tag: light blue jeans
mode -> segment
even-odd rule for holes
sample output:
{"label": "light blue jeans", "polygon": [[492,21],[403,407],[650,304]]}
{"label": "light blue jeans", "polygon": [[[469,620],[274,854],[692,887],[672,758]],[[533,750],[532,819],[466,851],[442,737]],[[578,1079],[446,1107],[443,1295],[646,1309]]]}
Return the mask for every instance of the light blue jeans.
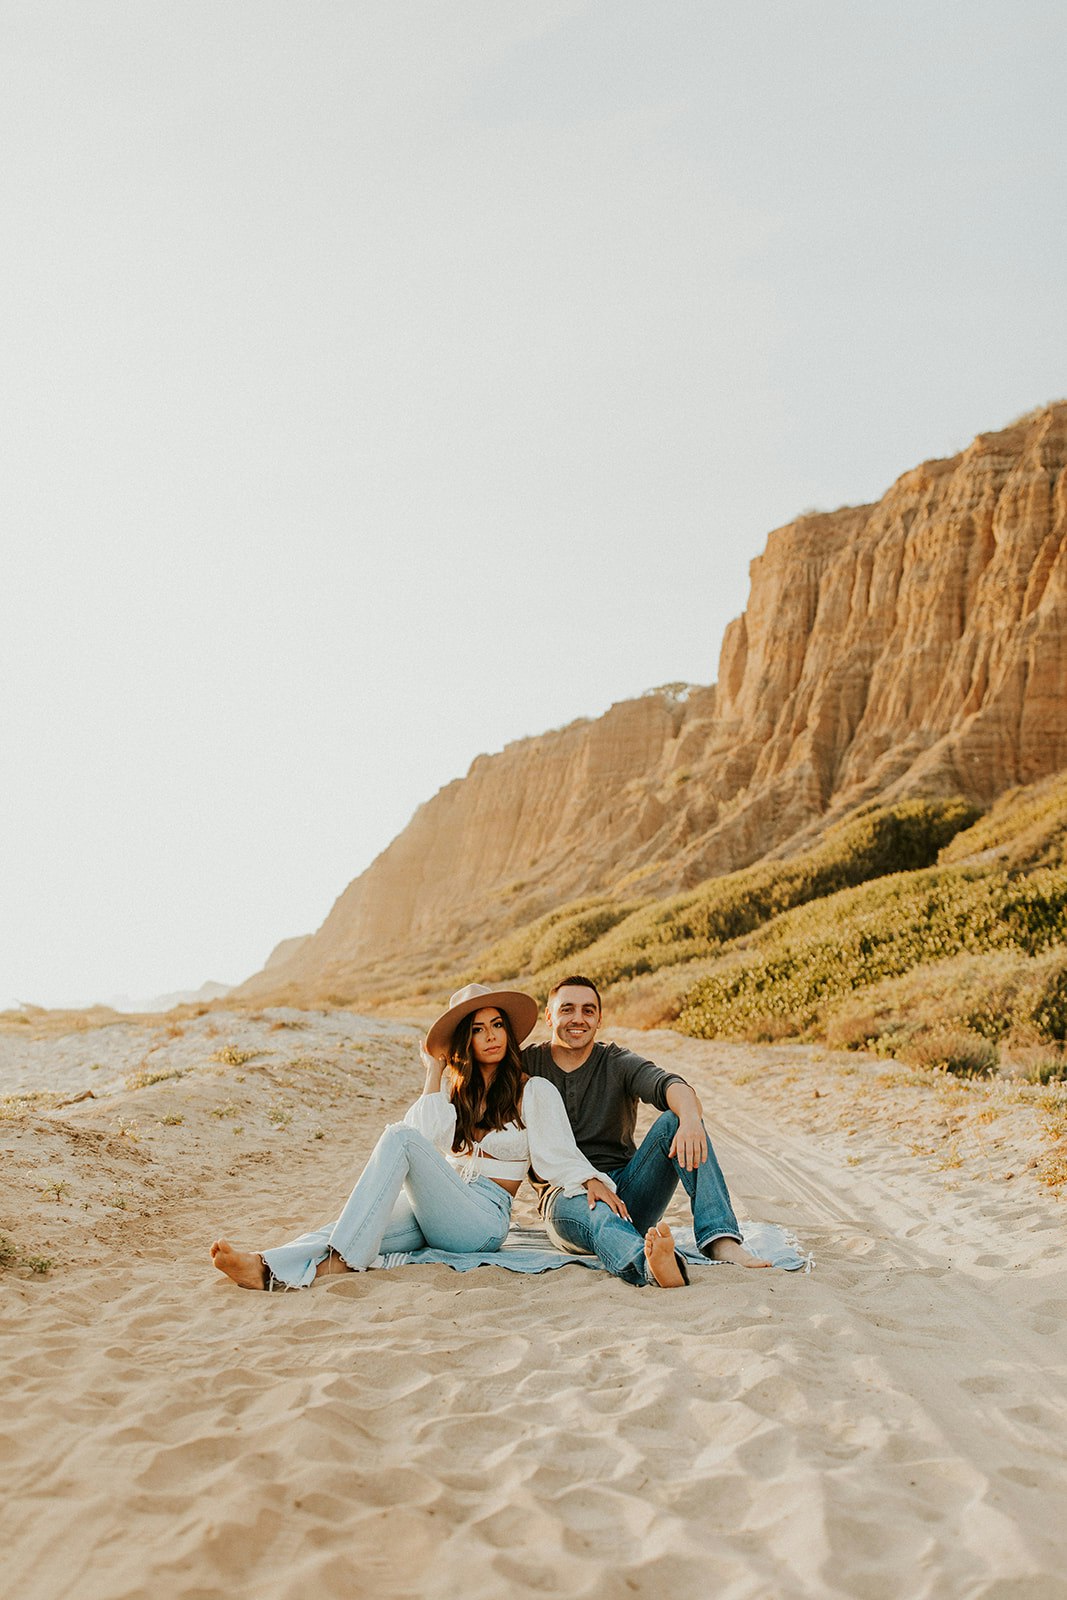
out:
{"label": "light blue jeans", "polygon": [[628,1163],[611,1173],[618,1193],[630,1212],[631,1222],[619,1217],[600,1201],[591,1210],[586,1196],[568,1197],[559,1192],[551,1197],[545,1214],[550,1241],[566,1252],[595,1254],[609,1273],[639,1286],[650,1281],[644,1258],[644,1233],[660,1221],[680,1181],[691,1200],[697,1246],[705,1255],[716,1238],[742,1239],[724,1178],[709,1137],[707,1158],[695,1171],[684,1168],[668,1153],[679,1123],[676,1115],[668,1110],[659,1116]]}
{"label": "light blue jeans", "polygon": [[385,1129],[338,1219],[280,1247],[261,1253],[275,1280],[289,1288],[305,1287],[314,1283],[316,1268],[333,1250],[354,1270],[367,1269],[379,1253],[414,1250],[428,1246],[455,1252],[499,1250],[509,1229],[512,1196],[489,1178],[477,1177],[469,1184],[422,1133],[404,1124],[393,1124]]}

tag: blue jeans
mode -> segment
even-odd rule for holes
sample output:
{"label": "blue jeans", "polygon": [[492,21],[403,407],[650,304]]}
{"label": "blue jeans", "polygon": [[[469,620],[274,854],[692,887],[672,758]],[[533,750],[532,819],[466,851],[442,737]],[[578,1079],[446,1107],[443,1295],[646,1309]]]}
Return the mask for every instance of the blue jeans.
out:
{"label": "blue jeans", "polygon": [[661,1219],[680,1180],[692,1203],[696,1244],[704,1253],[717,1238],[728,1237],[741,1241],[741,1234],[721,1169],[708,1138],[708,1157],[695,1171],[682,1168],[668,1153],[678,1126],[678,1118],[672,1111],[661,1113],[628,1163],[610,1173],[632,1220],[621,1219],[602,1201],[590,1209],[586,1196],[568,1197],[559,1192],[550,1199],[546,1212],[549,1236],[559,1248],[573,1252],[595,1254],[608,1271],[630,1283],[643,1284],[648,1281],[644,1256],[644,1234]]}
{"label": "blue jeans", "polygon": [[333,1250],[355,1271],[367,1268],[378,1254],[430,1247],[459,1252],[498,1250],[509,1229],[512,1197],[503,1187],[487,1178],[477,1177],[469,1184],[422,1133],[404,1124],[387,1126],[337,1220],[280,1247],[262,1252],[262,1258],[275,1278],[287,1287],[305,1287],[314,1282],[316,1266]]}

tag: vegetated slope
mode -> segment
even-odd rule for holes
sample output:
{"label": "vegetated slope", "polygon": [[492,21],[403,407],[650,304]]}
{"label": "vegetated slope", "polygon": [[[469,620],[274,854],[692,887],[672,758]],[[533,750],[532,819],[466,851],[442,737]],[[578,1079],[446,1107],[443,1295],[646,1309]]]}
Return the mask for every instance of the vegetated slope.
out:
{"label": "vegetated slope", "polygon": [[1007,788],[1036,781],[1067,766],[1067,407],[1061,401],[975,442],[955,458],[927,462],[902,476],[877,504],[806,516],[770,535],[765,552],[753,564],[750,604],[725,635],[715,688],[671,686],[613,707],[605,716],[510,745],[428,800],[389,848],[341,895],[321,929],[239,990],[249,998],[370,1002],[423,987],[438,995],[478,950],[574,901],[598,916],[605,904],[661,899],[762,860],[789,858],[863,805],[953,795],[985,807]]}
{"label": "vegetated slope", "polygon": [[[837,1045],[875,1047],[921,1063],[984,1072],[996,1066],[1001,1049],[1047,1076],[1060,1076],[1067,1016],[1067,775],[1012,794],[979,821],[963,802],[912,802],[870,812],[832,830],[822,844],[783,863],[768,863],[710,882],[700,890],[636,910],[606,933],[540,968],[515,962],[521,942],[515,937],[481,956],[478,967],[494,980],[511,979],[543,992],[569,970],[579,970],[604,987],[612,1018],[651,1025],[668,1022],[693,1035],[754,1040],[825,1037]],[[530,948],[529,955],[552,950],[542,938]]]}
{"label": "vegetated slope", "polygon": [[722,958],[679,996],[676,1026],[694,1035],[750,1038],[823,1037],[835,1045],[872,1048],[920,1064],[983,1073],[1008,1060],[1043,1078],[1064,1076],[1067,1025],[1067,776],[1061,775],[1005,797],[989,815],[951,839],[932,869],[898,873],[803,905],[768,921],[753,938],[723,950]]}
{"label": "vegetated slope", "polygon": [[959,834],[942,852],[942,861],[964,864],[994,859],[1008,869],[1025,871],[1041,866],[1061,866],[1067,863],[1067,775],[1059,774],[1026,788],[1006,791],[975,826]]}
{"label": "vegetated slope", "polygon": [[[481,954],[474,964],[490,981],[521,978],[545,990],[576,963],[603,988],[640,976],[712,956],[793,907],[887,874],[934,864],[943,845],[977,818],[977,810],[958,799],[947,801],[912,801],[890,808],[873,808],[831,829],[822,843],[784,862],[765,863],[714,879],[694,890],[637,908],[601,928],[583,907],[566,907]],[[559,933],[575,934],[587,926],[592,937],[559,939]]]}

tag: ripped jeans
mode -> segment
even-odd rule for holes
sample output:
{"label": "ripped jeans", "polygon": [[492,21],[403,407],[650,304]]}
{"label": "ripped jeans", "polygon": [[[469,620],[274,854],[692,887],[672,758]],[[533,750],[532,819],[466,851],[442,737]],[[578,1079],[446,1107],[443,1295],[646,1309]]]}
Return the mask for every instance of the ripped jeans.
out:
{"label": "ripped jeans", "polygon": [[366,1270],[380,1253],[416,1250],[427,1246],[458,1252],[498,1250],[509,1230],[512,1196],[489,1178],[477,1177],[469,1184],[424,1135],[402,1122],[386,1127],[338,1219],[282,1246],[262,1252],[262,1258],[274,1279],[287,1288],[309,1287],[314,1281],[317,1267],[333,1250],[354,1270]]}

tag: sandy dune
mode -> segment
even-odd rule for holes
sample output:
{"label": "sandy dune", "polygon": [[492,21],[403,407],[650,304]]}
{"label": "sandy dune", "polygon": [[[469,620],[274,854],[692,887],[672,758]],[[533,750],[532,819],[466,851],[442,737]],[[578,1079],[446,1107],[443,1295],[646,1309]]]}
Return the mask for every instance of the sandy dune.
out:
{"label": "sandy dune", "polygon": [[[309,1293],[269,1296],[240,1292],[211,1269],[206,1246],[216,1231],[261,1246],[333,1211],[383,1123],[402,1111],[418,1082],[413,1029],[350,1017],[270,1012],[255,1020],[217,1011],[183,1022],[125,1023],[59,1040],[0,1036],[0,1091],[93,1088],[96,1098],[63,1108],[9,1105],[0,1127],[0,1227],[15,1257],[0,1278],[3,1396],[0,1434],[5,1596],[12,1600],[303,1600],[313,1597],[675,1596],[724,1600],[834,1596],[860,1600],[1056,1600],[1067,1595],[1063,1492],[1067,1447],[1067,1274],[1063,1207],[989,1118],[979,1152],[942,1165],[920,1149],[911,1123],[934,1113],[876,1084],[883,1064],[841,1064],[813,1052],[727,1048],[656,1034],[647,1052],[687,1072],[713,1112],[716,1143],[743,1215],[787,1223],[818,1258],[812,1275],[707,1269],[686,1293],[639,1292],[576,1266],[528,1280],[487,1268],[462,1278],[439,1266],[339,1278]],[[46,1273],[18,1263],[53,1259]]]}

